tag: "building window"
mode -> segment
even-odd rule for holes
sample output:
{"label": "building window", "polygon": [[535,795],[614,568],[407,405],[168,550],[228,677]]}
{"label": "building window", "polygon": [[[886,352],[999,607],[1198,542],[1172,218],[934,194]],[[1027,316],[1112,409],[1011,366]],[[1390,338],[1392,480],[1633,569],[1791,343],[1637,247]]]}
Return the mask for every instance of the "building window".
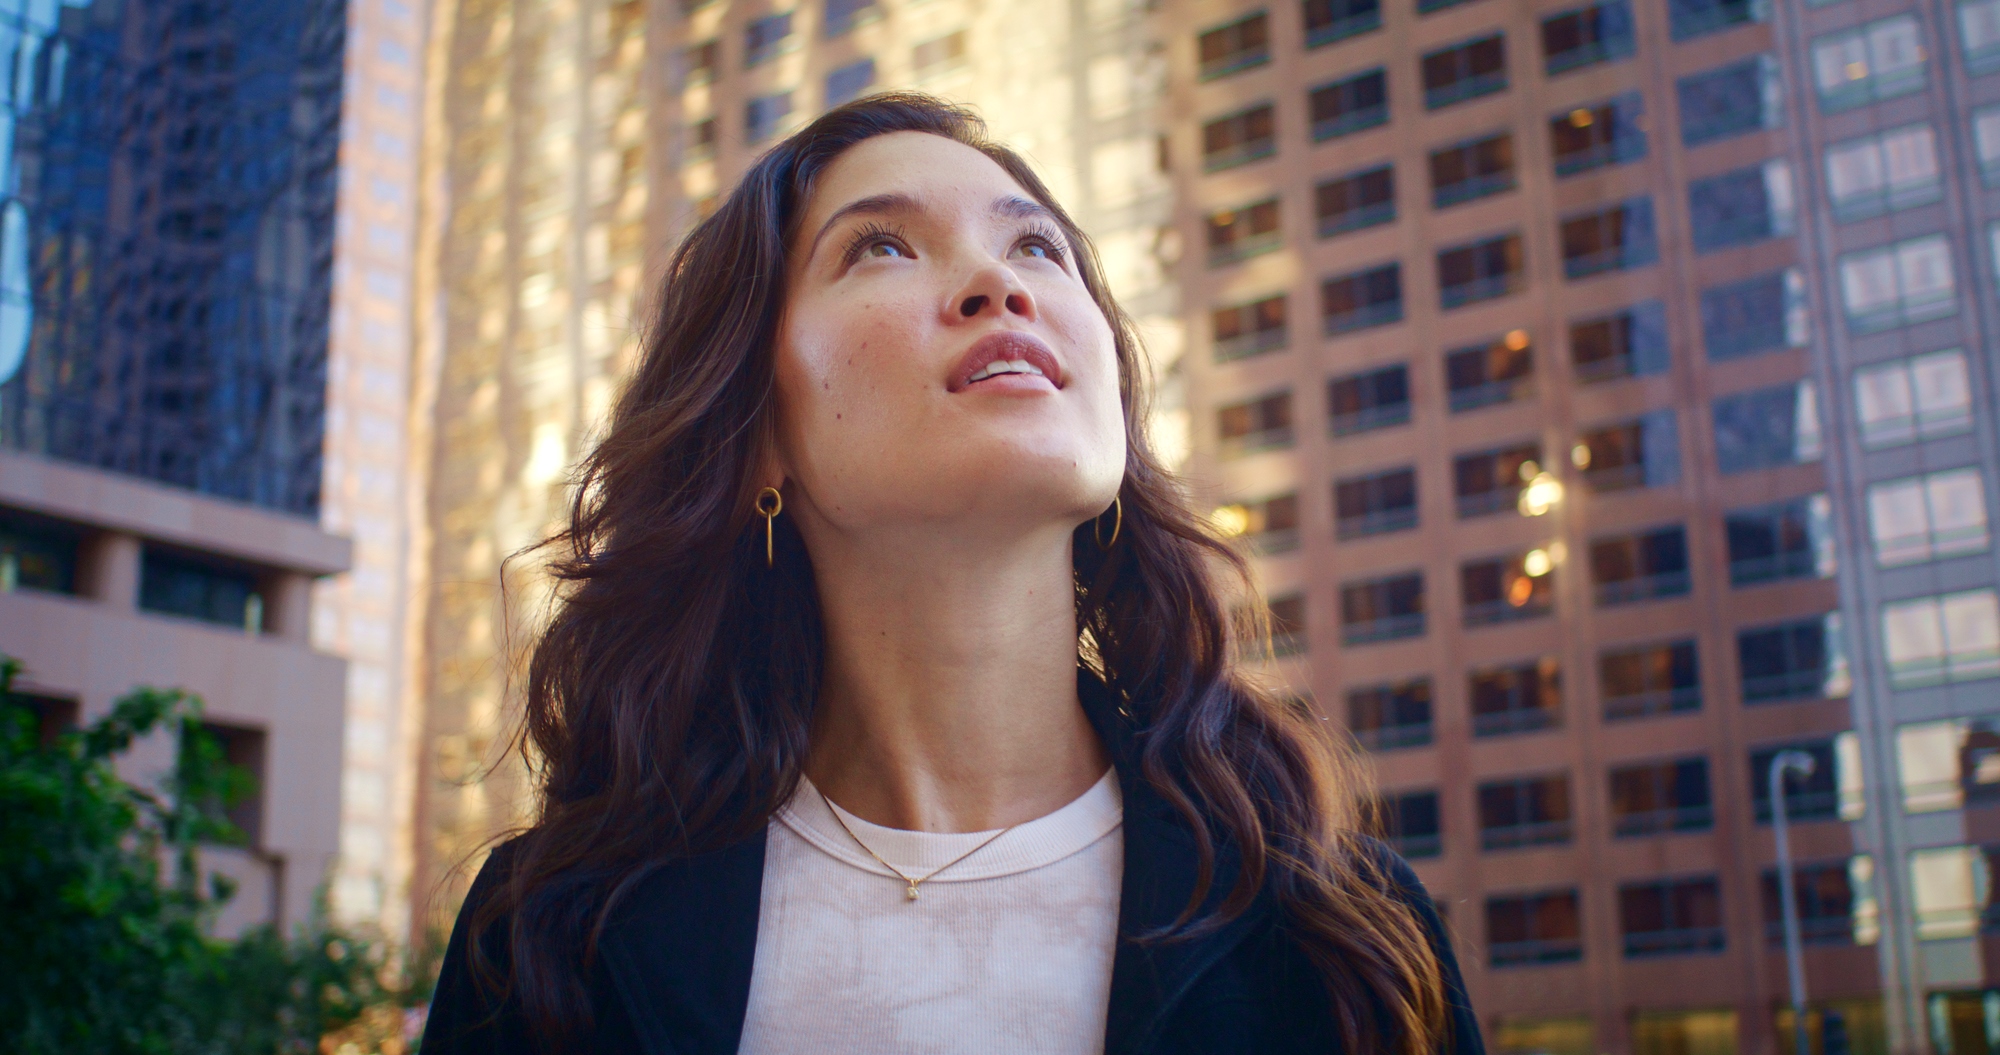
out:
{"label": "building window", "polygon": [[1322,238],[1391,222],[1396,216],[1393,171],[1390,165],[1382,165],[1318,184],[1314,190],[1318,233]]}
{"label": "building window", "polygon": [[1652,836],[1666,833],[1709,830],[1714,822],[1706,757],[1693,757],[1614,768],[1609,773],[1611,811],[1614,837]]}
{"label": "building window", "polygon": [[1673,525],[1644,532],[1596,539],[1589,546],[1596,605],[1609,606],[1686,595],[1691,588],[1685,531],[1681,525]]}
{"label": "building window", "polygon": [[1412,529],[1419,523],[1414,468],[1405,467],[1337,481],[1334,487],[1337,538],[1348,540]]}
{"label": "building window", "polygon": [[1634,1055],[1676,1055],[1699,1052],[1705,1055],[1737,1055],[1739,1030],[1736,1010],[1676,1011],[1633,1011],[1630,1016],[1631,1048]]}
{"label": "building window", "polygon": [[1882,631],[1893,686],[1900,689],[1989,678],[2000,675],[2000,600],[1993,589],[1987,588],[1884,605],[1881,613]]}
{"label": "building window", "polygon": [[1387,842],[1404,858],[1425,858],[1438,856],[1442,850],[1441,814],[1438,794],[1435,789],[1386,795],[1372,805],[1369,828],[1373,834]]}
{"label": "building window", "polygon": [[1212,329],[1214,341],[1214,357],[1217,362],[1231,361],[1283,348],[1287,342],[1287,316],[1285,295],[1281,294],[1246,304],[1217,309],[1212,312]]}
{"label": "building window", "polygon": [[720,66],[720,52],[721,44],[719,39],[711,39],[686,47],[682,53],[685,72],[683,83],[690,86],[707,83],[713,80]]}
{"label": "building window", "polygon": [[1648,142],[1643,126],[1643,97],[1634,91],[1591,106],[1582,106],[1549,117],[1549,126],[1555,173],[1562,177],[1641,159],[1647,154]]}
{"label": "building window", "polygon": [[1432,152],[1429,161],[1434,207],[1439,209],[1514,189],[1516,185],[1511,135],[1501,133],[1460,143]]}
{"label": "building window", "polygon": [[1561,722],[1561,683],[1559,665],[1552,656],[1540,660],[1472,672],[1467,676],[1474,736],[1483,738],[1529,732],[1557,727]]}
{"label": "building window", "polygon": [[1814,389],[1808,380],[1715,399],[1712,408],[1718,465],[1724,475],[1817,460],[1823,451]]}
{"label": "building window", "polygon": [[1201,80],[1214,79],[1267,63],[1270,58],[1269,18],[1267,13],[1260,11],[1247,17],[1202,33],[1198,35],[1199,75]]}
{"label": "building window", "polygon": [[1619,893],[1620,915],[1624,954],[1628,959],[1666,955],[1721,952],[1725,946],[1718,880],[1711,876],[1620,885]]}
{"label": "building window", "polygon": [[1285,390],[1255,399],[1222,407],[1218,412],[1220,452],[1223,457],[1236,457],[1255,452],[1290,447],[1294,441],[1291,391]]}
{"label": "building window", "polygon": [[1299,505],[1296,493],[1286,493],[1258,500],[1223,507],[1216,512],[1214,520],[1228,535],[1244,538],[1254,551],[1263,554],[1273,554],[1292,550],[1298,546]]}
{"label": "building window", "polygon": [[1211,267],[1224,265],[1279,248],[1282,244],[1278,199],[1270,198],[1241,208],[1224,210],[1209,215],[1206,220],[1208,262]]}
{"label": "building window", "polygon": [[1846,255],[1840,258],[1839,269],[1847,325],[1855,333],[1866,333],[1954,315],[1958,310],[1950,243],[1941,233]]}
{"label": "building window", "polygon": [[146,611],[189,618],[259,634],[265,627],[266,600],[256,572],[232,566],[224,561],[147,546],[142,551],[139,608]]}
{"label": "building window", "polygon": [[1488,851],[1545,845],[1567,844],[1572,838],[1572,813],[1567,778],[1561,774],[1484,783],[1478,786],[1477,796],[1482,848]]}
{"label": "building window", "polygon": [[827,0],[822,32],[826,38],[831,39],[842,35],[859,26],[880,18],[880,9],[875,0]]}
{"label": "building window", "polygon": [[1532,561],[1525,554],[1469,562],[1462,565],[1460,574],[1463,604],[1463,623],[1468,628],[1548,616],[1554,609],[1554,577],[1552,567],[1547,561]]}
{"label": "building window", "polygon": [[1700,304],[1705,352],[1711,361],[1723,361],[1779,349],[1806,346],[1809,336],[1803,275],[1795,267],[1701,290]]}
{"label": "building window", "polygon": [[1783,779],[1784,803],[1788,822],[1840,819],[1859,819],[1863,806],[1858,741],[1850,731],[1830,738],[1768,746],[1752,750],[1749,760],[1754,819],[1759,824],[1771,824],[1770,778],[1771,766],[1777,755],[1795,749],[1812,757],[1815,764],[1810,776],[1801,776],[1796,770],[1787,772]]}
{"label": "building window", "polygon": [[1829,615],[1788,623],[1742,630],[1736,636],[1743,703],[1754,704],[1812,698],[1831,698],[1845,695],[1849,687],[1847,665],[1838,635],[1838,615]]}
{"label": "building window", "polygon": [[1539,1016],[1501,1015],[1494,1024],[1494,1049],[1501,1055],[1593,1055],[1601,1050],[1592,1019],[1587,1016]]}
{"label": "building window", "polygon": [[1314,141],[1323,141],[1385,124],[1389,117],[1385,70],[1377,68],[1343,80],[1333,82],[1309,90],[1308,103]]}
{"label": "building window", "polygon": [[1919,124],[1851,139],[1828,147],[1825,153],[1826,186],[1838,221],[1847,222],[1936,201],[1942,197],[1941,169],[1936,150],[1936,135],[1928,125]]}
{"label": "building window", "polygon": [[1462,520],[1516,509],[1524,485],[1541,471],[1539,444],[1529,443],[1460,455],[1454,459],[1454,483],[1457,514]]}
{"label": "building window", "polygon": [[1677,42],[1728,28],[1735,25],[1766,21],[1769,17],[1769,0],[1669,0],[1669,13],[1672,38]]}
{"label": "building window", "polygon": [[1525,270],[1519,233],[1510,233],[1440,250],[1436,256],[1441,308],[1447,310],[1510,295],[1519,291],[1525,282]]}
{"label": "building window", "polygon": [[1835,570],[1830,504],[1826,494],[1816,494],[1782,502],[1729,511],[1724,518],[1731,586],[1742,587],[1800,578],[1831,578]]}
{"label": "building window", "polygon": [[1781,127],[1783,112],[1783,90],[1775,57],[1766,54],[1716,69],[1683,77],[1676,82],[1683,144],[1690,147],[1751,132]]}
{"label": "building window", "polygon": [[1343,585],[1341,593],[1343,642],[1352,645],[1422,636],[1425,631],[1424,583],[1420,572],[1411,572],[1394,576]]}
{"label": "building window", "polygon": [[1325,280],[1321,287],[1322,315],[1326,334],[1331,336],[1401,321],[1404,316],[1399,264],[1391,263],[1362,271]]}
{"label": "building window", "polygon": [[1605,651],[1599,658],[1599,676],[1606,720],[1637,718],[1699,710],[1701,703],[1697,644],[1690,640]]}
{"label": "building window", "polygon": [[753,67],[765,62],[790,49],[792,42],[792,12],[787,11],[754,19],[747,24],[745,32],[746,47],[745,54],[745,67]]}
{"label": "building window", "polygon": [[1566,276],[1573,280],[1605,272],[1643,267],[1656,262],[1658,254],[1652,203],[1648,196],[1629,200],[1608,208],[1566,218],[1560,223],[1560,236]]}
{"label": "building window", "polygon": [[1974,112],[1972,119],[1973,141],[1983,181],[1988,186],[2000,185],[2000,107],[1988,107]]}
{"label": "building window", "polygon": [[876,74],[875,64],[872,58],[865,58],[835,69],[827,75],[825,89],[827,107],[833,107],[857,98],[875,84]]}
{"label": "building window", "polygon": [[[1967,938],[1979,933],[1992,902],[1990,863],[1989,854],[1974,846],[1953,846],[1914,851],[1909,855],[1910,887],[1916,923],[1916,937],[1920,940]],[[1944,1010],[1943,994],[1935,994],[1931,1005],[1934,1012]],[[1966,1010],[1983,1019],[1980,1003]]]}
{"label": "building window", "polygon": [[1273,155],[1276,151],[1274,107],[1267,102],[1208,122],[1203,125],[1204,170],[1212,172],[1244,164]]}
{"label": "building window", "polygon": [[1681,465],[1675,411],[1661,408],[1634,420],[1601,427],[1581,434],[1570,456],[1590,490],[1601,493],[1670,485],[1679,482]]}
{"label": "building window", "polygon": [[1402,363],[1329,380],[1328,396],[1332,435],[1343,436],[1403,424],[1409,421],[1410,405],[1407,367]]}
{"label": "building window", "polygon": [[1489,898],[1486,905],[1488,947],[1491,966],[1497,968],[1574,962],[1582,959],[1583,947],[1578,893],[1574,888],[1555,892]]}
{"label": "building window", "polygon": [[1692,182],[1689,186],[1690,218],[1696,252],[1704,253],[1792,234],[1796,228],[1795,194],[1789,162],[1775,160],[1759,165]]}
{"label": "building window", "polygon": [[1821,110],[1833,113],[1924,89],[1927,80],[1920,28],[1914,15],[1900,15],[1851,30],[1818,37],[1812,44],[1812,67]]}
{"label": "building window", "polygon": [[0,594],[19,589],[28,589],[51,593],[72,594],[77,593],[77,572],[80,538],[79,532],[57,522],[10,513],[0,513]]}
{"label": "building window", "polygon": [[2000,801],[2000,724],[1989,718],[1961,719],[1903,725],[1897,730],[1897,758],[1904,810],[1914,813],[1961,809],[1968,805],[1990,806]]}
{"label": "building window", "polygon": [[1954,349],[1892,362],[1855,372],[1855,401],[1863,445],[1875,449],[1966,432],[1971,426],[1970,388],[1964,352]]}
{"label": "building window", "polygon": [[204,722],[199,726],[219,747],[225,764],[235,767],[247,778],[241,796],[224,808],[223,815],[243,836],[245,844],[252,848],[263,848],[264,790],[266,780],[267,736],[263,730],[246,727]]}
{"label": "building window", "polygon": [[1315,48],[1378,28],[1381,24],[1380,0],[1303,0],[1303,11],[1307,48]]}
{"label": "building window", "polygon": [[1890,567],[1986,551],[1990,543],[1987,507],[1980,469],[1971,467],[1899,479],[1871,486],[1867,491],[1871,533],[1879,566]]}
{"label": "building window", "polygon": [[1357,688],[1346,694],[1349,729],[1363,748],[1379,751],[1430,745],[1433,740],[1433,707],[1431,681],[1424,676],[1403,681]]}
{"label": "building window", "polygon": [[1643,302],[1609,315],[1589,317],[1571,321],[1569,328],[1569,342],[1574,373],[1579,382],[1590,383],[1664,373],[1670,364],[1664,304],[1655,300]]}
{"label": "building window", "polygon": [[[1794,865],[1792,876],[1802,942],[1809,945],[1873,945],[1879,935],[1879,911],[1873,891],[1874,864],[1870,855],[1859,855],[1843,861]],[[1761,876],[1760,887],[1767,943],[1774,946],[1783,945],[1785,928],[1782,899],[1776,869],[1766,869]]]}
{"label": "building window", "polygon": [[1958,17],[1964,65],[1969,74],[1977,75],[2000,70],[2000,0],[1974,0],[1958,5]]}
{"label": "building window", "polygon": [[687,145],[683,158],[684,162],[692,163],[713,157],[717,146],[718,126],[716,119],[711,117],[693,123],[688,126]]}
{"label": "building window", "polygon": [[1636,40],[1630,0],[1606,0],[1606,2],[1564,12],[1545,19],[1541,22],[1541,34],[1547,74],[1551,76],[1592,65],[1627,58],[1636,53]]}
{"label": "building window", "polygon": [[1301,593],[1271,599],[1267,606],[1272,651],[1275,656],[1282,657],[1304,653],[1307,648],[1307,615],[1305,598]]}
{"label": "building window", "polygon": [[1506,89],[1508,85],[1503,35],[1495,34],[1424,54],[1421,63],[1426,108],[1434,110]]}
{"label": "building window", "polygon": [[750,99],[746,104],[745,130],[746,140],[751,143],[762,142],[774,136],[784,124],[792,111],[791,93],[784,92]]}
{"label": "building window", "polygon": [[1527,330],[1515,330],[1489,342],[1447,352],[1444,361],[1449,406],[1452,412],[1457,413],[1528,398],[1534,391],[1533,354]]}

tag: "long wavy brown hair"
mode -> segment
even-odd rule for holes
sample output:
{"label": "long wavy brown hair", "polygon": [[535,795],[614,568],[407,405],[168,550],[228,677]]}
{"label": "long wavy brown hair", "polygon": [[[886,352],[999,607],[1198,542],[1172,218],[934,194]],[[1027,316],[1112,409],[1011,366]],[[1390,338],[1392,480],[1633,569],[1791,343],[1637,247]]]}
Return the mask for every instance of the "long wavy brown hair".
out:
{"label": "long wavy brown hair", "polygon": [[[1114,330],[1128,453],[1122,485],[1123,529],[1107,553],[1080,524],[1072,548],[1080,655],[1143,728],[1141,776],[1183,815],[1199,846],[1202,881],[1176,932],[1146,938],[1165,942],[1239,914],[1267,888],[1288,916],[1286,929],[1320,969],[1348,1051],[1362,1055],[1419,1055],[1444,1037],[1447,1008],[1440,967],[1420,920],[1398,897],[1356,829],[1364,785],[1322,720],[1234,669],[1231,619],[1217,568],[1247,581],[1243,560],[1205,527],[1146,441],[1142,354],[1129,321],[1110,297],[1088,241],[1021,157],[990,140],[974,114],[918,93],[878,94],[834,109],[768,151],[672,255],[638,362],[598,446],[583,464],[566,529],[546,542],[561,590],[529,665],[523,750],[538,774],[540,818],[515,841],[508,877],[474,913],[473,934],[503,927],[509,958],[504,971],[473,941],[474,972],[512,992],[539,1033],[551,1039],[588,1030],[593,1017],[585,983],[600,927],[619,896],[664,861],[731,845],[759,834],[798,784],[821,675],[822,631],[812,566],[800,536],[779,518],[775,565],[766,568],[764,526],[752,509],[774,433],[774,347],[786,295],[786,254],[819,175],[847,149],[871,137],[903,130],[938,135],[980,150],[1056,216],[1074,246],[1083,281]],[[1213,885],[1219,845],[1241,857],[1232,886],[1214,913],[1196,918]]]}

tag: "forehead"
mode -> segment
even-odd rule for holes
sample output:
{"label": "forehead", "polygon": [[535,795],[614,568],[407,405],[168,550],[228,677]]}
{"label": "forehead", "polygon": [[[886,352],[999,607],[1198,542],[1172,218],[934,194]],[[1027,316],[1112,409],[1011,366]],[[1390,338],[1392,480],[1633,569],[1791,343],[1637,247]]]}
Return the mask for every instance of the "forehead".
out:
{"label": "forehead", "polygon": [[813,232],[836,210],[847,203],[871,196],[897,194],[913,198],[931,208],[975,208],[983,214],[995,199],[1010,196],[1028,197],[1027,192],[995,161],[972,147],[940,136],[919,132],[897,132],[868,138],[845,151],[820,174],[802,219],[801,231]]}

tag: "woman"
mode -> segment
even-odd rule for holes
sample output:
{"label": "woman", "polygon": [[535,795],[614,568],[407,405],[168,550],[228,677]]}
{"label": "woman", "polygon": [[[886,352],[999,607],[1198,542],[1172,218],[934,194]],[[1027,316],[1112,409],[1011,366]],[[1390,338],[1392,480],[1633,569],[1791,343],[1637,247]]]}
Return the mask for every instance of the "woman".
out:
{"label": "woman", "polygon": [[1213,567],[1242,565],[1207,533],[1145,444],[1138,349],[1079,232],[1020,158],[985,139],[977,118],[922,95],[891,94],[843,105],[770,151],[674,255],[644,354],[583,474],[556,568],[566,587],[529,668],[526,735],[541,778],[540,820],[494,853],[475,883],[454,932],[425,1037],[424,1052],[1351,1052],[1357,1055],[1479,1055],[1482,1049],[1438,916],[1407,865],[1354,830],[1358,787],[1317,718],[1237,674]]}

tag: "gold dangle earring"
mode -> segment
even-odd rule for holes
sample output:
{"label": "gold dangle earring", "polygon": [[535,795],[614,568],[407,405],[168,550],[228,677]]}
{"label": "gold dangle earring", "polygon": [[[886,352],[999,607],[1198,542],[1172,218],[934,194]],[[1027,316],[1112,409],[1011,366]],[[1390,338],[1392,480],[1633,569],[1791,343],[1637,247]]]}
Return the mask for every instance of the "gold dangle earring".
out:
{"label": "gold dangle earring", "polygon": [[759,491],[754,504],[754,509],[766,519],[766,548],[767,568],[774,564],[774,520],[782,511],[782,494],[777,488],[765,487]]}
{"label": "gold dangle earring", "polygon": [[1093,521],[1093,537],[1100,549],[1108,552],[1118,539],[1122,524],[1122,499],[1114,496],[1114,502],[1110,511],[1114,513],[1114,524],[1109,540],[1102,537],[1101,526],[1101,513]]}

